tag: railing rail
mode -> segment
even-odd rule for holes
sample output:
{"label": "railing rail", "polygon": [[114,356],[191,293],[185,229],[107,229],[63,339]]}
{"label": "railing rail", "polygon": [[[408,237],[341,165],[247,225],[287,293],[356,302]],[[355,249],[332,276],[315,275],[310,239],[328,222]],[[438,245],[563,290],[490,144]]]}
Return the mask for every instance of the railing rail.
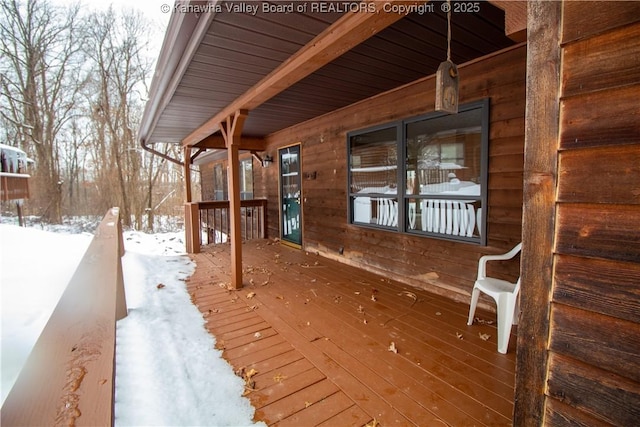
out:
{"label": "railing rail", "polygon": [[[204,244],[221,243],[226,242],[229,235],[230,225],[230,219],[229,215],[230,205],[228,200],[220,201],[207,201],[185,204],[185,211],[186,240],[187,252],[192,253],[199,252],[200,246]],[[266,238],[267,212],[267,199],[262,199],[241,200],[241,232],[243,240]]]}
{"label": "railing rail", "polygon": [[118,207],[107,212],[77,269],[40,336],[2,407],[0,424],[9,426],[30,425],[46,425],[105,426],[113,424],[113,411],[115,360],[115,322],[127,315],[121,260],[124,250]]}

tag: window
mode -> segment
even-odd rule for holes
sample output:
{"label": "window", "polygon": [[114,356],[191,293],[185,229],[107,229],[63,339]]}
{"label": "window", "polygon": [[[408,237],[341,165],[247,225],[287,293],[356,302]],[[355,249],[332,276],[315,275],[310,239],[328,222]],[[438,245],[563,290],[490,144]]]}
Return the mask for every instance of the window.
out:
{"label": "window", "polygon": [[459,114],[451,115],[436,113],[360,131],[353,132],[348,135],[349,158],[349,193],[350,223],[419,235],[484,244],[486,240],[484,233],[485,227],[489,104],[486,100],[459,107]]}
{"label": "window", "polygon": [[[244,200],[253,199],[253,162],[251,158],[247,158],[239,162],[239,175],[241,199]],[[216,164],[214,167],[214,200],[228,200],[228,190],[227,161]]]}
{"label": "window", "polygon": [[240,183],[241,199],[246,200],[253,199],[253,179],[252,164],[253,166],[252,158],[248,158],[240,161]]}
{"label": "window", "polygon": [[222,163],[214,165],[214,200],[227,200],[228,198],[227,193],[228,195],[227,175]]}

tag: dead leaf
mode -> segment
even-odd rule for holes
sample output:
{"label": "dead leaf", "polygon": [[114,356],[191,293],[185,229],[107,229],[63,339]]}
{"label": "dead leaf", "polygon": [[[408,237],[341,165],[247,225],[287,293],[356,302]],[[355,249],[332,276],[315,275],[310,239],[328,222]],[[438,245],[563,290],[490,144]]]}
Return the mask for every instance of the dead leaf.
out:
{"label": "dead leaf", "polygon": [[363,306],[359,305],[357,311],[358,313],[363,314],[364,314],[364,310]]}
{"label": "dead leaf", "polygon": [[249,299],[253,298],[256,294],[255,292],[251,292],[247,294],[246,297],[248,299]]}
{"label": "dead leaf", "polygon": [[357,291],[353,293],[356,295],[360,295],[360,293],[361,292]]}
{"label": "dead leaf", "polygon": [[490,339],[491,335],[482,333],[479,333],[479,336],[482,340],[487,341]]}
{"label": "dead leaf", "polygon": [[401,296],[403,295],[413,299],[415,301],[417,301],[417,296],[415,293],[407,291],[404,291],[397,295]]}
{"label": "dead leaf", "polygon": [[306,408],[310,407],[313,403],[306,401],[305,402],[305,408]]}
{"label": "dead leaf", "polygon": [[280,373],[277,373],[273,378],[274,382],[281,383],[284,379],[288,378]]}
{"label": "dead leaf", "polygon": [[397,348],[396,347],[395,342],[392,341],[388,349],[388,351],[392,352],[397,354],[398,352]]}
{"label": "dead leaf", "polygon": [[260,332],[256,332],[254,335],[255,338],[261,338],[262,336]]}
{"label": "dead leaf", "polygon": [[278,295],[277,294],[276,299],[284,300],[284,296],[280,295]]}
{"label": "dead leaf", "polygon": [[436,316],[440,316],[443,314],[440,312],[436,312],[436,314],[435,312]]}
{"label": "dead leaf", "polygon": [[372,293],[371,297],[371,301],[375,301],[373,302],[377,301],[377,299],[374,293],[373,295]]}
{"label": "dead leaf", "polygon": [[379,427],[379,423],[374,417],[374,419],[365,425],[365,427]]}
{"label": "dead leaf", "polygon": [[157,285],[157,289],[162,289],[166,287],[164,284],[161,283]]}
{"label": "dead leaf", "polygon": [[103,385],[107,383],[107,380],[105,379],[101,379],[99,382],[100,385]]}
{"label": "dead leaf", "polygon": [[461,333],[457,332],[456,333],[456,337],[461,340],[463,340],[463,335]]}

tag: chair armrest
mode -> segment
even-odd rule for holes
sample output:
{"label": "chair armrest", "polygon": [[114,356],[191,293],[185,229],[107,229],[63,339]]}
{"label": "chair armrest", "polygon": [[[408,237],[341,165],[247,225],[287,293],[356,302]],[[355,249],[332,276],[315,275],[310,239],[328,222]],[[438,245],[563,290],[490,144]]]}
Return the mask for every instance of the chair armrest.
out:
{"label": "chair armrest", "polygon": [[481,279],[486,277],[486,264],[488,261],[501,260],[507,260],[511,259],[517,255],[520,251],[523,243],[518,243],[515,247],[505,254],[487,255],[482,256],[479,260],[478,270],[478,274],[477,278]]}

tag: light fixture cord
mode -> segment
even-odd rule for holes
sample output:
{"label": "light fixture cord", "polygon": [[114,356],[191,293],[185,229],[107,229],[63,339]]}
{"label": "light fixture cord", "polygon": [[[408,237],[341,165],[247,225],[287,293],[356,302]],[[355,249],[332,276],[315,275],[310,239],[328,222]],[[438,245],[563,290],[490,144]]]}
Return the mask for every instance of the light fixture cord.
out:
{"label": "light fixture cord", "polygon": [[448,9],[447,16],[447,61],[451,62],[451,0],[447,0]]}

